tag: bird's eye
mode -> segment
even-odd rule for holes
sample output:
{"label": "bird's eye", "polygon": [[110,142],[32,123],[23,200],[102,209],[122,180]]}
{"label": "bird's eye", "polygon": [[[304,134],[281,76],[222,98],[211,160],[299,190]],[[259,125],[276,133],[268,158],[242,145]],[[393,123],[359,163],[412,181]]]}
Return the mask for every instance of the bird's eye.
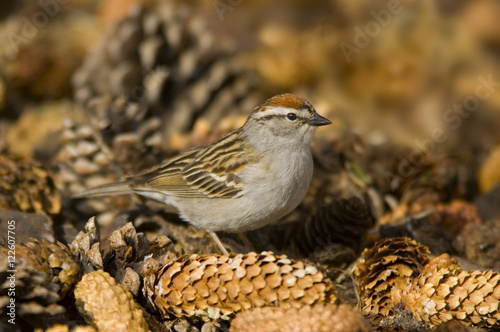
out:
{"label": "bird's eye", "polygon": [[291,121],[293,121],[297,120],[297,115],[294,113],[287,113],[286,116],[287,119]]}

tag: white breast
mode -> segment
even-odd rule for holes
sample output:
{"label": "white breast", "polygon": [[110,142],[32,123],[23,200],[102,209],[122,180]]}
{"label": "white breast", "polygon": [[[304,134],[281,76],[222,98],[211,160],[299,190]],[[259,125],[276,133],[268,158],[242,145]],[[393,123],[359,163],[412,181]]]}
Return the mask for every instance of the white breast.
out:
{"label": "white breast", "polygon": [[251,165],[246,168],[239,174],[245,187],[236,197],[223,199],[219,198],[214,199],[206,198],[192,199],[188,201],[172,197],[168,199],[169,203],[177,207],[182,218],[200,228],[211,231],[242,232],[259,228],[275,221],[289,213],[300,204],[308,190],[312,176],[313,164],[309,148],[302,151],[275,152],[276,154],[262,159],[259,164]]}

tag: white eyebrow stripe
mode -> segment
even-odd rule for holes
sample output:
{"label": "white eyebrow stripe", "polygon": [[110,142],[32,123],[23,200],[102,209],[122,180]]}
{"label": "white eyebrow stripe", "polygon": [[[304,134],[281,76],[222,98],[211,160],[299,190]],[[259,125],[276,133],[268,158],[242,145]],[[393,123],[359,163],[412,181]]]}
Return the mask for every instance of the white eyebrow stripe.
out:
{"label": "white eyebrow stripe", "polygon": [[257,113],[254,115],[256,119],[277,115],[275,116],[282,116],[290,112],[297,112],[297,110],[292,108],[280,107],[272,107],[274,108],[269,108]]}

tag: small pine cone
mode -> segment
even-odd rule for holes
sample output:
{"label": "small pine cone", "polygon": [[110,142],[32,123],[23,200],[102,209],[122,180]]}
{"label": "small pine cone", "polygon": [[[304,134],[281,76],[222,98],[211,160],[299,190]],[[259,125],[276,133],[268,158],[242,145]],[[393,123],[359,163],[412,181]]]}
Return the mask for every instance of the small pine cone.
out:
{"label": "small pine cone", "polygon": [[143,270],[145,264],[145,259],[154,260],[161,262],[167,257],[171,258],[176,256],[170,251],[173,247],[172,241],[164,235],[159,236],[155,242],[150,243],[144,233],[138,233],[130,221],[120,229],[113,232],[109,239],[111,250],[111,256],[105,267],[113,275],[117,282],[125,286],[134,296],[138,296],[140,290],[141,282],[140,274]]}
{"label": "small pine cone", "polygon": [[[292,237],[293,246],[297,248],[301,254],[308,255],[313,254],[315,258],[325,256],[324,253],[331,249],[333,243],[339,251],[343,248],[350,249],[353,254],[352,261],[356,255],[361,249],[360,247],[364,236],[368,229],[374,224],[368,208],[364,201],[357,197],[352,197],[348,199],[340,199],[318,210],[317,213],[306,221],[297,223],[295,227],[292,227],[290,233]],[[332,255],[325,255],[328,257]],[[343,262],[336,262],[339,264]]]}
{"label": "small pine cone", "polygon": [[138,233],[132,223],[130,222],[121,228],[113,232],[109,239],[111,248],[114,252],[116,258],[126,263],[131,263],[140,260],[149,253],[150,247],[149,242],[143,233]]}
{"label": "small pine cone", "polygon": [[0,210],[19,210],[27,212],[36,212],[43,211],[49,214],[56,214],[60,212],[61,208],[61,203],[59,195],[56,190],[50,173],[38,164],[34,162],[24,160],[7,155],[1,153],[0,158]]}
{"label": "small pine cone", "polygon": [[[64,128],[60,135],[61,146],[54,159],[56,166],[54,180],[59,190],[69,194],[80,193],[85,189],[120,180],[123,174],[131,174],[150,167],[160,162],[163,155],[159,148],[153,148],[149,145],[148,135],[160,130],[160,119],[151,119],[140,124],[135,132],[119,134],[111,137],[106,136],[106,129],[99,129],[89,124],[82,124],[69,119],[64,122]],[[122,211],[133,206],[133,198],[127,195],[96,199],[88,199],[76,201],[74,208],[85,215],[95,215],[101,213],[108,213],[113,210]]]}
{"label": "small pine cone", "polygon": [[424,268],[423,273],[404,289],[401,295],[401,301],[413,314],[413,318],[425,322],[429,327],[434,327],[444,322],[455,320],[466,326],[485,327],[500,326],[500,273],[493,271],[462,271],[455,260],[451,259],[446,253],[431,260]]}
{"label": "small pine cone", "polygon": [[[176,256],[171,251],[173,248],[172,241],[164,235],[159,236],[151,244],[143,233],[138,233],[132,223],[128,223],[119,229],[114,231],[108,239],[109,249],[105,251],[101,246],[101,239],[99,226],[95,217],[91,217],[87,222],[85,226],[85,231],[80,232],[70,246],[73,255],[78,258],[83,268],[85,273],[103,269],[110,273],[117,281],[126,285],[135,294],[137,294],[140,282],[139,274],[145,269],[144,265],[158,265],[167,260]],[[134,286],[126,283],[133,282]]]}
{"label": "small pine cone", "polygon": [[[59,242],[52,244],[43,239],[41,243],[36,240],[15,246],[15,264],[7,263],[8,250],[0,247],[0,276],[3,280],[12,275],[6,270],[16,270],[15,281],[16,305],[19,309],[18,314],[23,317],[38,315],[52,315],[64,312],[64,308],[57,304],[68,292],[79,279],[81,275],[80,265],[76,262],[67,246]],[[7,295],[7,290],[10,286],[10,281],[2,284],[1,294]],[[3,307],[2,312],[7,308]]]}
{"label": "small pine cone", "polygon": [[91,217],[85,225],[85,231],[81,231],[70,245],[71,251],[75,257],[77,257],[84,268],[84,272],[88,272],[99,269],[102,269],[104,265],[104,260],[100,242],[100,229],[95,217]]}
{"label": "small pine cone", "polygon": [[64,124],[64,128],[61,134],[61,148],[58,152],[55,158],[58,169],[55,178],[59,188],[73,194],[83,190],[88,187],[94,186],[108,182],[117,180],[115,166],[113,162],[114,157],[112,152],[104,142],[99,132],[89,125],[79,124],[67,118]]}
{"label": "small pine cone", "polygon": [[116,283],[114,279],[108,273],[101,270],[98,270],[85,275],[77,285],[74,292],[77,307],[88,323],[95,326],[100,330],[105,331],[148,331],[148,325],[141,310],[134,300],[132,294],[121,285]]}
{"label": "small pine cone", "polygon": [[408,238],[389,238],[377,242],[372,248],[364,250],[363,254],[364,258],[356,267],[354,274],[358,284],[361,297],[363,313],[371,320],[374,325],[378,325],[384,319],[389,318],[388,324],[390,325],[390,318],[395,315],[394,313],[396,301],[394,299],[392,293],[393,289],[401,289],[419,275],[423,270],[424,265],[429,261],[427,254],[429,253],[428,248]]}
{"label": "small pine cone", "polygon": [[371,330],[364,320],[358,309],[347,305],[338,305],[329,304],[325,305],[320,305],[306,306],[299,309],[295,308],[284,309],[280,307],[270,307],[256,308],[246,311],[238,313],[231,323],[230,332],[288,332],[292,331],[309,332],[366,332]]}
{"label": "small pine cone", "polygon": [[330,281],[312,265],[306,265],[300,261],[293,261],[284,256],[277,256],[270,252],[265,252],[258,254],[253,252],[246,254],[214,255],[206,256],[193,254],[189,256],[185,255],[176,260],[169,261],[155,272],[146,274],[144,281],[144,293],[152,307],[158,309],[163,314],[171,314],[178,317],[201,317],[204,321],[223,319],[227,320],[237,312],[257,307],[279,305],[282,309],[297,308],[313,304],[332,303],[335,299],[335,293]]}

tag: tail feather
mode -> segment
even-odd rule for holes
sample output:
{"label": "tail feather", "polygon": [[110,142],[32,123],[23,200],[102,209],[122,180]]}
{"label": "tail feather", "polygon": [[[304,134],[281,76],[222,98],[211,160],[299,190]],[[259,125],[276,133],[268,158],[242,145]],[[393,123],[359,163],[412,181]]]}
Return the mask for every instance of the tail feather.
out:
{"label": "tail feather", "polygon": [[76,194],[72,196],[73,198],[96,197],[107,196],[118,195],[133,194],[134,192],[130,187],[128,182],[118,182],[116,183],[106,184],[92,188],[90,188],[80,193]]}

